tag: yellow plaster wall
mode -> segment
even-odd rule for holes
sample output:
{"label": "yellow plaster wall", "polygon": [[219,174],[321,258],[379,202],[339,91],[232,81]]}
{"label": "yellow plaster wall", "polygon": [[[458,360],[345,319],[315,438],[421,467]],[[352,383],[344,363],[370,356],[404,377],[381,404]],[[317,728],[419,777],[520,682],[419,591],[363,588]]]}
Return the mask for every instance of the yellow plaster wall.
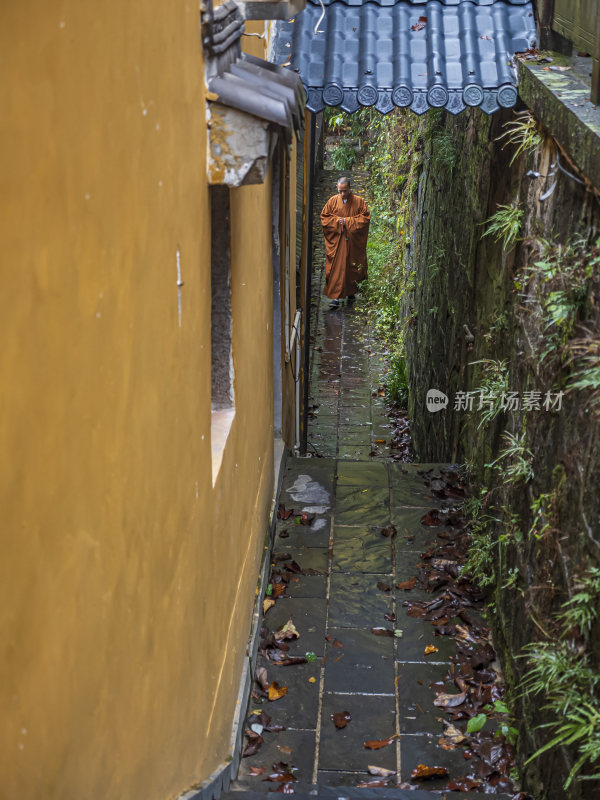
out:
{"label": "yellow plaster wall", "polygon": [[[99,5],[88,0],[8,0],[0,5],[0,68],[3,79],[0,130],[0,225],[2,248],[0,395],[0,648],[0,771],[3,797],[12,800],[170,798],[206,776],[228,755],[231,726],[272,487],[272,438],[270,184],[232,191],[232,288],[236,413],[216,487],[212,488],[210,437],[210,221],[205,169],[206,137],[198,4],[184,0],[109,0]],[[183,283],[179,318],[177,280],[178,249]]]}

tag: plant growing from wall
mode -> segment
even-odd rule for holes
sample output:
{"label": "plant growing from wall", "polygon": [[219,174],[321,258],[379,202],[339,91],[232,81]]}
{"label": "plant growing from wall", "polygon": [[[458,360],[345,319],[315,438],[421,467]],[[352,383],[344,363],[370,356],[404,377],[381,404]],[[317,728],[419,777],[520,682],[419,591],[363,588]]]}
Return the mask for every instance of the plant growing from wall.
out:
{"label": "plant growing from wall", "polygon": [[496,212],[484,223],[487,227],[481,237],[492,236],[495,242],[502,241],[504,250],[509,250],[517,243],[521,230],[522,222],[524,214],[524,210],[515,204],[499,204]]}
{"label": "plant growing from wall", "polygon": [[506,431],[503,436],[506,446],[495,460],[485,466],[497,469],[502,473],[505,483],[517,483],[521,481],[528,482],[534,477],[532,465],[533,453],[524,445],[525,435],[525,430],[520,435]]}
{"label": "plant growing from wall", "polygon": [[600,675],[592,669],[589,643],[593,624],[597,621],[600,596],[600,569],[591,566],[577,583],[577,591],[563,606],[554,623],[555,630],[551,639],[526,646],[525,653],[529,668],[522,682],[522,690],[534,695],[541,694],[547,699],[543,707],[554,719],[539,728],[548,728],[555,734],[527,760],[526,765],[549,750],[561,746],[572,747],[575,751],[575,760],[563,787],[567,790],[575,778],[579,780],[595,780],[600,778],[597,763],[600,759],[600,710],[597,703],[597,692],[600,687]]}
{"label": "plant growing from wall", "polygon": [[533,153],[543,142],[543,137],[540,131],[540,127],[539,123],[533,115],[528,110],[523,112],[515,112],[515,119],[508,121],[504,126],[505,132],[498,137],[496,141],[506,140],[504,146],[511,145],[515,148],[510,163],[511,166],[520,155]]}

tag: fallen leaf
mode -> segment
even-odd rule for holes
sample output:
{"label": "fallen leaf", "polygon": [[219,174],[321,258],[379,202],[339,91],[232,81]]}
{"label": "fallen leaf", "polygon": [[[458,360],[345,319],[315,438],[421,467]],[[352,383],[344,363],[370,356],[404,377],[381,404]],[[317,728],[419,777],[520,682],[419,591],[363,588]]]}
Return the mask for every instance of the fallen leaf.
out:
{"label": "fallen leaf", "polygon": [[398,734],[395,734],[386,739],[378,740],[369,740],[364,742],[363,745],[366,749],[373,750],[378,750],[383,748],[389,745],[394,739],[398,738]]}
{"label": "fallen leaf", "polygon": [[277,749],[281,752],[285,754],[291,754],[292,752],[292,748],[288,746],[284,745],[277,745]]}
{"label": "fallen leaf", "polygon": [[490,41],[492,39],[487,35],[481,35],[479,39],[486,40]]}
{"label": "fallen leaf", "polygon": [[266,767],[264,766],[250,766],[249,769],[249,775],[252,776],[257,776],[265,773],[266,771]]}
{"label": "fallen leaf", "polygon": [[357,788],[375,788],[386,787],[390,784],[388,779],[375,779],[370,781],[365,781],[357,784]]}
{"label": "fallen leaf", "polygon": [[374,440],[376,444],[385,444],[386,440],[384,439],[376,439]]}
{"label": "fallen leaf", "polygon": [[425,647],[424,651],[424,655],[427,655],[439,652],[439,648],[438,648],[431,644],[430,644]]}
{"label": "fallen leaf", "polygon": [[266,691],[268,687],[267,671],[265,667],[259,667],[256,671],[256,680],[258,684],[262,689]]}
{"label": "fallen leaf", "polygon": [[439,778],[448,777],[449,771],[447,768],[434,766],[434,767],[423,765],[425,764],[419,764],[411,773],[411,777],[415,780],[425,780],[435,778]]}
{"label": "fallen leaf", "polygon": [[377,584],[377,588],[381,591],[383,592],[387,592],[391,591],[391,587],[380,580]]}
{"label": "fallen leaf", "polygon": [[379,636],[383,636],[394,637],[394,631],[383,627],[374,627],[370,629],[372,633]]}
{"label": "fallen leaf", "polygon": [[330,715],[330,717],[334,724],[337,729],[342,729],[346,727],[349,721],[351,721],[351,717],[350,713],[346,711],[340,712],[335,712]]}
{"label": "fallen leaf", "polygon": [[285,592],[286,587],[285,583],[277,583],[273,585],[273,593],[274,597],[281,597]]}
{"label": "fallen leaf", "polygon": [[483,713],[479,713],[474,717],[470,719],[467,724],[467,733],[476,733],[480,731],[484,726],[487,720],[487,716]]}
{"label": "fallen leaf", "polygon": [[438,511],[434,509],[427,512],[421,519],[421,523],[425,525],[434,527],[442,525],[442,522],[438,516]]}
{"label": "fallen leaf", "polygon": [[263,604],[263,614],[266,614],[270,608],[272,608],[275,604],[275,600],[271,598],[268,597],[264,599]]}
{"label": "fallen leaf", "polygon": [[344,646],[342,642],[336,638],[335,637],[332,643],[332,647],[336,648],[337,649],[342,649]]}
{"label": "fallen leaf", "polygon": [[293,510],[286,510],[284,504],[279,504],[278,508],[277,517],[279,519],[286,520],[290,518],[293,514]]}
{"label": "fallen leaf", "polygon": [[411,26],[411,30],[415,31],[419,31],[426,27],[425,26],[427,22],[427,17],[425,16],[420,16],[418,19],[417,23]]}
{"label": "fallen leaf", "polygon": [[388,778],[395,775],[395,770],[389,769],[382,767],[373,765],[369,765],[368,770],[369,774],[380,777],[384,777]]}
{"label": "fallen leaf", "polygon": [[242,752],[242,758],[252,756],[256,754],[264,742],[263,737],[255,734],[249,734],[247,742]]}
{"label": "fallen leaf", "polygon": [[291,618],[274,634],[275,639],[282,641],[283,640],[296,639],[300,637],[300,635],[295,626]]}
{"label": "fallen leaf", "polygon": [[312,676],[307,680],[311,683],[315,683],[316,681],[316,677]]}
{"label": "fallen leaf", "polygon": [[392,622],[396,622],[396,615],[392,612],[388,612],[384,614],[384,618],[388,621]]}
{"label": "fallen leaf", "polygon": [[467,792],[483,788],[481,782],[473,778],[466,776],[450,780],[447,786],[447,790],[462,792]]}
{"label": "fallen leaf", "polygon": [[412,590],[416,584],[416,577],[412,577],[412,578],[406,581],[398,583],[397,588],[401,590],[408,591]]}
{"label": "fallen leaf", "polygon": [[458,694],[454,694],[440,693],[433,702],[436,706],[444,708],[455,707],[461,705],[465,700],[467,696],[467,692],[462,692]]}
{"label": "fallen leaf", "polygon": [[293,786],[288,783],[282,783],[275,791],[275,793],[294,794],[295,792]]}
{"label": "fallen leaf", "polygon": [[395,537],[397,533],[397,531],[394,525],[390,524],[382,529],[381,533],[384,537],[391,538]]}
{"label": "fallen leaf", "polygon": [[274,681],[269,685],[268,690],[268,697],[269,701],[275,701],[282,698],[288,693],[288,689],[285,685],[280,687],[278,683]]}

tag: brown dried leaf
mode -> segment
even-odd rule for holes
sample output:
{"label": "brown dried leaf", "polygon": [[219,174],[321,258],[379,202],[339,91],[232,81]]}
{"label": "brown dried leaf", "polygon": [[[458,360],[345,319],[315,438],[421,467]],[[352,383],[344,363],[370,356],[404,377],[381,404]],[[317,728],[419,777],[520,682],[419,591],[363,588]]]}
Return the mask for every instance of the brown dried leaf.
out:
{"label": "brown dried leaf", "polygon": [[281,686],[275,681],[269,685],[268,690],[268,697],[269,701],[275,701],[282,698],[287,694],[288,690],[287,686]]}
{"label": "brown dried leaf", "polygon": [[330,715],[330,717],[334,724],[337,729],[342,729],[346,727],[349,721],[351,721],[351,714],[347,711],[340,712],[335,712]]}
{"label": "brown dried leaf", "polygon": [[416,577],[412,577],[412,578],[406,581],[398,583],[397,588],[401,590],[408,591],[412,590],[416,584]]}
{"label": "brown dried leaf", "polygon": [[366,749],[373,750],[378,750],[383,748],[389,745],[394,739],[398,738],[398,734],[394,734],[388,738],[380,740],[369,740],[364,742],[363,745]]}
{"label": "brown dried leaf", "polygon": [[381,532],[382,535],[387,538],[392,538],[396,536],[397,532],[397,531],[394,525],[390,524],[382,529]]}
{"label": "brown dried leaf", "polygon": [[421,519],[421,523],[428,526],[435,527],[440,526],[443,524],[438,515],[438,511],[434,509],[427,512]]}
{"label": "brown dried leaf", "polygon": [[373,634],[380,636],[393,637],[395,632],[391,629],[389,629],[382,627],[374,627],[370,629]]}
{"label": "brown dried leaf", "polygon": [[444,767],[432,766],[427,766],[423,764],[419,764],[411,773],[412,780],[423,780],[448,777],[449,773],[448,769]]}
{"label": "brown dried leaf", "polygon": [[252,776],[258,776],[263,774],[267,771],[265,766],[250,766],[249,769],[249,775]]}
{"label": "brown dried leaf", "polygon": [[424,651],[424,655],[428,655],[439,652],[439,648],[438,648],[432,644],[429,644],[425,647]]}
{"label": "brown dried leaf", "polygon": [[343,643],[336,638],[335,637],[332,643],[332,647],[336,648],[337,649],[341,649],[344,647]]}
{"label": "brown dried leaf", "polygon": [[275,639],[281,641],[285,640],[298,639],[300,635],[295,626],[291,617],[274,635]]}
{"label": "brown dried leaf", "polygon": [[380,580],[377,584],[377,588],[381,591],[383,592],[387,592],[391,591],[391,587],[387,584],[381,581]]}
{"label": "brown dried leaf", "polygon": [[279,519],[286,520],[290,518],[293,514],[293,510],[286,510],[284,504],[279,504],[278,508],[277,517]]}
{"label": "brown dried leaf", "polygon": [[268,597],[264,599],[263,604],[263,614],[266,614],[270,608],[271,608],[275,605],[275,601],[272,597]]}
{"label": "brown dried leaf", "polygon": [[419,31],[425,28],[427,21],[427,17],[425,16],[420,16],[417,23],[411,26],[411,30],[414,31]]}
{"label": "brown dried leaf", "polygon": [[369,774],[380,777],[388,778],[395,775],[395,770],[389,769],[382,767],[373,765],[369,765],[368,770]]}
{"label": "brown dried leaf", "polygon": [[458,694],[439,693],[434,701],[434,705],[443,708],[457,707],[466,701],[467,694],[465,691]]}

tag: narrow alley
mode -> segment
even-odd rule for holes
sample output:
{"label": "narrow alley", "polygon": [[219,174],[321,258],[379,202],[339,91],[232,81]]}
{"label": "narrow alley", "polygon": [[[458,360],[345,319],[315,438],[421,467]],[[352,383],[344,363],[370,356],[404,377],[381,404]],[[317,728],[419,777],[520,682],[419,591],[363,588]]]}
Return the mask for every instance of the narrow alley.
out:
{"label": "narrow alley", "polygon": [[[308,444],[313,457],[288,459],[279,499],[279,511],[274,536],[271,579],[266,594],[255,686],[246,721],[246,744],[238,776],[226,798],[257,797],[268,791],[324,796],[389,797],[435,797],[454,778],[457,791],[484,785],[462,778],[467,770],[463,749],[448,741],[437,744],[444,733],[442,702],[433,702],[459,691],[455,679],[459,674],[470,677],[458,658],[454,637],[439,635],[440,614],[427,618],[415,606],[427,607],[433,595],[415,577],[420,560],[430,558],[439,546],[453,540],[453,510],[461,493],[457,474],[450,465],[395,463],[384,453],[391,427],[379,389],[380,356],[361,308],[362,298],[333,310],[323,295],[323,239],[316,238],[313,298],[312,409]],[[464,617],[472,628],[467,641],[488,647],[485,628],[476,608]],[[490,769],[496,775],[495,796],[513,797],[510,780]],[[333,173],[323,172],[319,186],[317,207],[334,184]],[[439,514],[446,522],[441,538],[437,527]],[[467,739],[452,726],[448,727],[461,742]],[[491,676],[481,673],[483,683]]]}

